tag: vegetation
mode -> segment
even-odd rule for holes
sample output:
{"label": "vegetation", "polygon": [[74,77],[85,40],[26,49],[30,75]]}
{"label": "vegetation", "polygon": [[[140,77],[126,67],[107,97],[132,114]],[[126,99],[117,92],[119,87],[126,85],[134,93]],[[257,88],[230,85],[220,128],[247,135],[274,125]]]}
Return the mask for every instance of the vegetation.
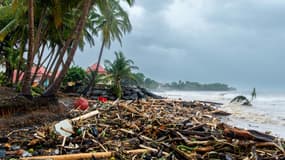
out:
{"label": "vegetation", "polygon": [[[84,84],[91,84],[92,88],[88,91],[92,90],[91,91],[94,89],[95,85],[99,83],[108,84],[109,81],[105,75],[101,74],[97,74],[97,72],[92,70],[90,70],[90,73],[86,75],[86,78],[84,80]],[[92,78],[94,78],[95,76],[95,79]],[[96,76],[95,75],[96,73]]]}
{"label": "vegetation", "polygon": [[0,72],[0,86],[2,86],[6,84],[6,80],[7,81],[5,76],[3,72]]}
{"label": "vegetation", "polygon": [[108,60],[105,60],[105,68],[108,74],[107,77],[111,80],[112,84],[112,88],[115,94],[118,98],[120,98],[122,94],[122,89],[121,85],[122,81],[127,80],[135,80],[134,76],[132,72],[133,69],[138,69],[138,67],[133,65],[134,63],[132,60],[128,59],[127,60],[122,51],[118,52],[115,52],[115,56],[116,56],[115,60],[112,62]]}
{"label": "vegetation", "polygon": [[185,81],[186,82],[181,81],[168,83],[161,83],[145,76],[143,73],[133,73],[133,78],[134,76],[135,81],[124,81],[126,85],[136,85],[147,88],[153,90],[173,90],[192,91],[190,90],[197,91],[224,91],[235,90],[235,88],[230,87],[226,84],[218,83],[202,84],[197,82],[193,82]]}
{"label": "vegetation", "polygon": [[119,1],[110,1],[109,6],[101,10],[102,11],[98,13],[94,12],[91,12],[91,15],[96,23],[97,24],[98,24],[96,28],[96,32],[101,32],[102,42],[98,58],[97,65],[95,71],[92,75],[90,82],[87,87],[83,93],[85,95],[93,88],[95,84],[96,78],[101,60],[104,48],[105,47],[110,48],[111,44],[112,41],[117,40],[122,44],[121,37],[122,39],[123,33],[124,34],[131,31],[131,23],[130,23],[128,15],[121,6],[120,7]]}
{"label": "vegetation", "polygon": [[163,85],[162,84],[162,88],[166,89],[177,90],[191,90],[204,91],[202,90],[211,91],[224,91],[235,90],[235,89],[230,87],[226,84],[218,83],[202,84],[197,82],[190,82],[188,81],[184,82],[180,80],[180,81],[177,82],[167,83]]}
{"label": "vegetation", "polygon": [[[130,24],[127,13],[121,8],[121,4],[119,0],[85,0],[71,1],[65,0],[59,1],[53,0],[49,1],[31,0],[4,0],[0,6],[0,63],[6,66],[5,77],[14,86],[22,86],[21,91],[23,95],[32,96],[32,83],[38,70],[44,66],[46,70],[41,79],[38,85],[43,86],[44,82],[48,79],[50,83],[43,93],[44,96],[54,95],[60,87],[61,83],[64,79],[78,47],[82,51],[87,43],[91,46],[96,45],[94,40],[101,32],[103,36],[103,42],[102,46],[109,46],[111,41],[117,39],[121,41],[122,34],[130,31]],[[125,0],[130,5],[134,4],[132,0]],[[32,67],[36,67],[36,71],[32,73]],[[25,75],[20,82],[20,75]],[[48,50],[48,54],[43,53]]]}
{"label": "vegetation", "polygon": [[192,91],[190,90],[197,91],[226,91],[235,90],[235,88],[230,87],[226,84],[218,83],[202,84],[197,82],[193,82],[185,81],[186,82],[181,81],[168,83],[161,83],[154,80],[150,78],[145,77],[144,74],[140,73],[135,73],[134,76],[136,80],[136,83],[128,83],[134,85],[134,84],[153,90],[173,90]]}
{"label": "vegetation", "polygon": [[[99,67],[104,48],[109,48],[112,42],[116,40],[122,44],[122,39],[123,35],[131,31],[132,27],[127,13],[121,6],[121,0],[87,0],[69,1],[65,0],[59,1],[54,0],[50,1],[28,0],[6,0],[0,3],[0,63],[4,65],[6,69],[5,73],[1,75],[0,80],[1,85],[10,84],[18,88],[23,95],[30,96],[34,95],[32,85],[39,69],[46,68],[39,82],[39,86],[41,95],[48,96],[54,95],[60,87],[62,83],[65,85],[70,81],[75,82],[79,80],[87,80],[87,85],[83,93],[84,95],[93,88],[98,80],[106,81],[104,77],[97,78],[98,67],[87,76],[84,71],[78,67],[73,67],[69,69],[75,55],[77,48],[83,50],[86,43],[93,47],[95,44],[95,38],[99,36],[103,39],[98,56],[98,65]],[[132,73],[132,69],[138,69],[133,65],[133,61],[126,59],[122,52],[115,52],[116,58],[113,62],[107,61],[105,63],[107,72],[116,95],[120,97],[122,84],[133,85],[137,85],[151,89],[156,89],[161,88],[174,90],[232,90],[227,85],[218,83],[210,84],[201,84],[196,82],[182,81],[163,84],[151,79],[140,73]],[[133,0],[125,0],[129,5],[133,5]],[[48,86],[43,85],[48,80]],[[48,50],[49,54],[43,54]]]}
{"label": "vegetation", "polygon": [[67,85],[69,81],[70,82],[73,82],[74,84],[77,83],[82,83],[84,79],[85,79],[87,75],[84,69],[80,67],[76,66],[74,66],[70,68],[69,69],[66,75],[65,76],[63,81],[63,85]]}

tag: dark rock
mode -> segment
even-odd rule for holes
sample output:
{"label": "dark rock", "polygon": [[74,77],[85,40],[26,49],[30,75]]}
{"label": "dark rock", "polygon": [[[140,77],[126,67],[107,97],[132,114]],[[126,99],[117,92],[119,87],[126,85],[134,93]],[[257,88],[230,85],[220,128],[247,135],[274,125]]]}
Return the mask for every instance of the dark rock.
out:
{"label": "dark rock", "polygon": [[[122,86],[123,93],[122,98],[122,99],[127,100],[133,100],[146,98],[148,97],[156,99],[160,99],[164,97],[159,96],[154,94],[149,91],[148,91],[144,88],[143,88],[136,86]],[[116,98],[114,94],[112,93],[111,89],[101,88],[95,88],[90,94],[92,99],[96,99],[100,96],[104,97],[110,100],[115,100]]]}
{"label": "dark rock", "polygon": [[143,94],[144,93],[146,96],[156,99],[162,99],[163,97],[155,94],[149,91],[144,88],[139,87],[139,88]]}
{"label": "dark rock", "polygon": [[122,99],[127,100],[136,100],[138,97],[136,93],[134,93],[130,95],[123,95]]}
{"label": "dark rock", "polygon": [[247,106],[251,106],[252,104],[250,102],[245,96],[240,95],[238,96],[233,99],[232,99],[230,103],[233,103]]}
{"label": "dark rock", "polygon": [[93,90],[91,94],[94,96],[97,96],[108,95],[108,91],[103,89],[97,89]]}

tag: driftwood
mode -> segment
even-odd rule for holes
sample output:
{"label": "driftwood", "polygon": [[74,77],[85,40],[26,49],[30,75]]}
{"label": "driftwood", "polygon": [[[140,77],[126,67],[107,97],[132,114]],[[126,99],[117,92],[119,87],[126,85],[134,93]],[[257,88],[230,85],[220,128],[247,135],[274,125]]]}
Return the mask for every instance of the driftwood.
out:
{"label": "driftwood", "polygon": [[[20,131],[10,132],[7,153],[7,158],[27,156],[10,146],[21,144],[20,148],[35,148],[42,145],[42,150],[49,151],[45,153],[38,151],[38,155],[51,155],[38,157],[22,158],[23,159],[78,159],[107,158],[114,157],[118,159],[190,159],[246,159],[250,157],[257,157],[261,159],[269,159],[273,156],[280,159],[284,158],[284,141],[272,136],[253,130],[247,130],[230,126],[220,122],[216,115],[221,112],[215,110],[211,105],[197,101],[193,102],[187,102],[180,100],[150,99],[140,101],[140,103],[119,100],[105,104],[93,102],[100,113],[98,114],[94,111],[79,117],[78,112],[71,112],[73,119],[79,123],[72,123],[73,130],[70,134],[72,138],[66,138],[67,145],[62,145],[63,137],[54,135],[49,126],[44,126],[37,129],[30,134],[31,130],[23,132]],[[79,151],[83,153],[77,154],[73,153]],[[31,144],[26,147],[25,144]]]}
{"label": "driftwood", "polygon": [[130,107],[126,104],[119,104],[119,107],[123,107],[121,108],[125,109],[130,112],[141,116],[143,117],[145,116],[141,113],[140,113],[133,108]]}
{"label": "driftwood", "polygon": [[270,135],[266,134],[253,130],[247,130],[236,128],[234,128],[224,124],[220,124],[224,127],[222,127],[224,130],[224,134],[229,137],[234,138],[246,139],[251,140],[263,141],[267,142],[271,142],[276,138]]}
{"label": "driftwood", "polygon": [[[115,155],[117,153],[114,151],[112,152],[107,152],[89,153],[85,153],[73,154],[63,155],[45,156],[39,156],[33,157],[21,158],[21,160],[45,160],[49,159],[56,160],[77,160],[84,159],[101,158],[109,158]],[[133,150],[129,150],[123,152],[126,154],[140,154],[145,153],[152,152],[152,149],[137,149]]]}
{"label": "driftwood", "polygon": [[98,112],[100,111],[96,110],[91,112],[90,112],[86,114],[73,118],[70,120],[75,121],[84,120],[94,116],[100,113]]}

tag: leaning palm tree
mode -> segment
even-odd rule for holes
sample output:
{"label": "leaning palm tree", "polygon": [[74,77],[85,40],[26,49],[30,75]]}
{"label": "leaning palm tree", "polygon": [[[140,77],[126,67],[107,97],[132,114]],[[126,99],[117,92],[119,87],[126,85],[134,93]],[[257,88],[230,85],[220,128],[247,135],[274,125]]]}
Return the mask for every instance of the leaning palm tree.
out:
{"label": "leaning palm tree", "polygon": [[122,94],[122,92],[121,81],[125,79],[134,79],[134,77],[132,73],[132,69],[138,69],[138,67],[133,65],[134,63],[132,60],[128,59],[127,60],[123,53],[124,52],[118,51],[120,52],[115,52],[116,59],[112,62],[108,60],[105,60],[105,68],[108,74],[107,77],[109,77],[112,81],[112,88],[115,94],[118,98],[121,98]]}
{"label": "leaning palm tree", "polygon": [[105,47],[110,48],[111,44],[112,41],[117,40],[118,40],[121,45],[122,43],[122,36],[128,32],[130,32],[132,27],[127,13],[120,5],[120,1],[109,0],[107,0],[103,3],[99,4],[97,8],[100,12],[96,12],[96,10],[93,10],[90,15],[90,18],[97,24],[96,28],[97,32],[101,32],[102,40],[102,42],[96,67],[95,72],[90,82],[87,86],[85,90],[84,89],[83,94],[87,94],[89,90],[93,90],[94,87],[96,83],[95,82],[98,71],[100,64],[104,48]]}

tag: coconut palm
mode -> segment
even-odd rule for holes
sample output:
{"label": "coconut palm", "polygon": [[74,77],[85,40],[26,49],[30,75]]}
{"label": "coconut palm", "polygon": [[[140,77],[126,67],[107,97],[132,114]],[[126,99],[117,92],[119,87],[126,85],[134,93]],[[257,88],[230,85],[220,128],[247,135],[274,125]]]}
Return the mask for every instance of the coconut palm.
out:
{"label": "coconut palm", "polygon": [[[67,44],[65,44],[64,48],[66,48],[65,50],[67,49],[68,46],[71,46],[71,48],[69,52],[66,60],[59,75],[52,85],[45,91],[44,95],[47,96],[54,95],[55,93],[59,88],[61,83],[64,78],[64,77],[67,72],[70,65],[72,61],[79,43],[82,36],[82,32],[84,28],[87,18],[89,12],[91,8],[91,0],[85,0],[83,4],[82,13],[78,21],[74,31],[74,35],[70,35],[72,36],[67,40]],[[64,52],[61,53],[65,53],[65,51]],[[72,40],[72,44],[71,42]]]}
{"label": "coconut palm", "polygon": [[29,0],[28,4],[29,8],[28,14],[29,28],[29,48],[27,61],[27,65],[25,71],[25,73],[23,79],[23,85],[22,92],[24,95],[29,96],[31,95],[31,78],[32,74],[31,70],[33,66],[35,44],[34,29],[34,0]]}
{"label": "coconut palm", "polygon": [[4,4],[6,5],[2,5],[0,9],[0,31],[1,55],[4,59],[6,67],[6,78],[12,80],[13,78],[12,79],[13,74],[12,74],[15,64],[11,64],[11,58],[10,54],[11,49],[17,49],[19,50],[18,54],[14,54],[12,57],[19,60],[18,66],[17,67],[18,72],[17,73],[17,77],[18,77],[20,69],[18,69],[18,68],[22,68],[23,56],[22,56],[25,49],[27,36],[26,34],[28,29],[26,25],[22,25],[28,23],[26,18],[24,16],[27,11],[27,7],[24,6],[26,5],[24,1],[13,1],[13,2],[8,0]]}
{"label": "coconut palm", "polygon": [[138,67],[133,65],[134,63],[132,60],[128,59],[127,60],[123,53],[124,52],[118,51],[120,52],[115,52],[115,56],[116,56],[115,60],[112,62],[108,60],[105,60],[105,68],[108,74],[107,76],[112,80],[113,88],[113,90],[115,94],[118,98],[121,98],[122,92],[121,81],[125,79],[135,79],[134,75],[132,74],[132,70],[134,69],[138,69]]}
{"label": "coconut palm", "polygon": [[[15,49],[19,50],[19,66],[23,63],[25,67],[23,85],[23,90],[24,94],[30,95],[30,89],[32,78],[30,72],[30,68],[36,63],[39,69],[41,65],[48,66],[43,80],[43,82],[49,73],[53,73],[51,82],[44,95],[53,95],[59,89],[60,84],[70,65],[71,64],[77,48],[83,49],[85,42],[88,42],[92,47],[95,43],[93,38],[101,30],[103,26],[107,24],[106,20],[111,18],[110,13],[114,10],[119,11],[119,10],[123,11],[118,0],[81,0],[77,1],[61,0],[42,1],[34,0],[6,0],[5,3],[1,3],[0,12],[0,43],[6,41]],[[119,41],[121,42],[120,36],[129,29],[122,29],[116,33],[108,33],[111,40],[116,39],[119,35]],[[46,47],[51,51],[47,56],[42,54]],[[94,19],[89,15],[90,10],[96,13]],[[28,21],[27,15],[29,15],[30,20],[34,19],[34,25]],[[109,41],[105,40],[103,46],[108,46]],[[134,0],[124,0],[131,5]],[[104,16],[104,20],[97,17],[97,15]],[[26,46],[29,46],[29,51],[26,50]],[[59,76],[57,71],[61,71]],[[112,26],[111,27],[116,30],[116,28]],[[19,71],[19,67],[15,68]],[[34,13],[33,15],[27,13]],[[119,25],[122,23],[118,21]],[[2,52],[0,56],[2,57]]]}
{"label": "coconut palm", "polygon": [[117,40],[118,40],[121,45],[122,43],[122,37],[125,33],[130,32],[132,27],[129,19],[128,15],[124,9],[120,6],[119,1],[110,0],[106,0],[105,3],[100,3],[102,4],[97,7],[100,13],[97,13],[94,9],[91,13],[91,18],[95,20],[97,25],[96,30],[101,33],[102,38],[102,42],[97,63],[96,70],[95,68],[95,73],[92,78],[87,87],[83,92],[83,94],[87,94],[89,90],[94,88],[95,83],[94,83],[96,78],[101,61],[102,56],[104,48],[105,47],[110,48],[111,44],[112,41]]}

